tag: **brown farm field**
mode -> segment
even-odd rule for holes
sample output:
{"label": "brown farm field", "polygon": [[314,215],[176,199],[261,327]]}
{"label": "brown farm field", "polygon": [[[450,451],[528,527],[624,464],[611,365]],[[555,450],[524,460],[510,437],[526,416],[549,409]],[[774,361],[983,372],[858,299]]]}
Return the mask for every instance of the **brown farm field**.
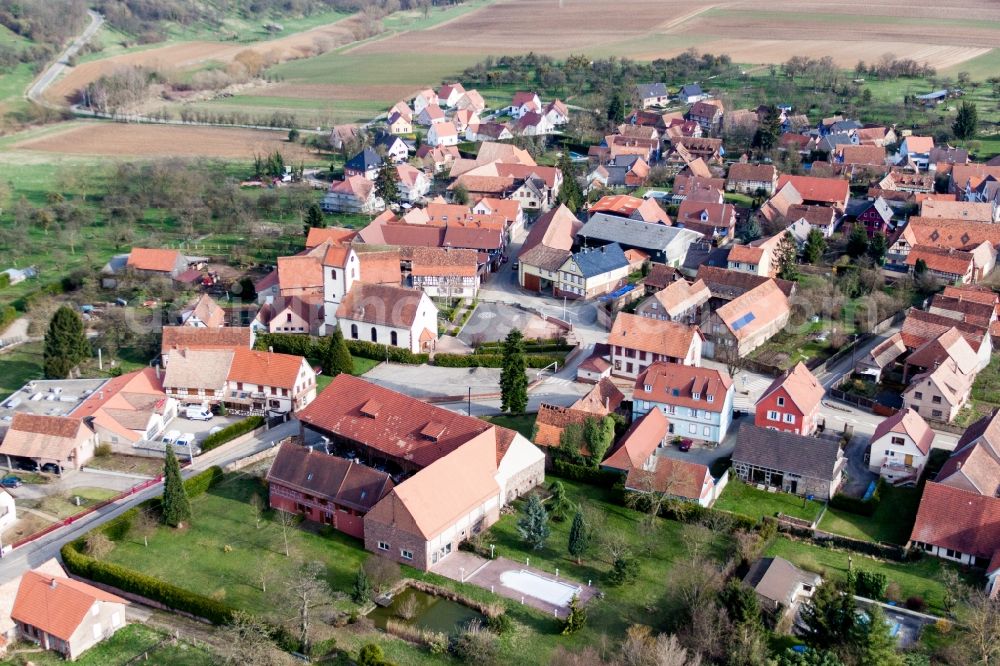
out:
{"label": "brown farm field", "polygon": [[202,157],[251,160],[255,154],[265,154],[279,149],[287,161],[314,160],[316,156],[300,144],[287,142],[285,134],[276,131],[165,125],[147,125],[104,122],[82,122],[73,124],[60,131],[47,133],[43,136],[13,143],[7,149],[26,152],[95,156],[138,157]]}
{"label": "brown farm field", "polygon": [[515,53],[532,51],[560,56],[575,53],[628,56],[639,60],[673,56],[693,46],[702,52],[727,53],[737,62],[764,64],[783,62],[794,55],[831,56],[843,67],[852,67],[860,59],[875,60],[885,53],[922,60],[942,70],[1000,47],[1000,3],[990,0],[895,0],[879,3],[831,3],[819,0],[771,0],[763,10],[758,0],[706,3],[693,11],[689,2],[646,0],[612,3],[601,0],[502,0],[430,30],[409,32],[357,46],[349,51],[356,54],[449,53],[457,55]]}

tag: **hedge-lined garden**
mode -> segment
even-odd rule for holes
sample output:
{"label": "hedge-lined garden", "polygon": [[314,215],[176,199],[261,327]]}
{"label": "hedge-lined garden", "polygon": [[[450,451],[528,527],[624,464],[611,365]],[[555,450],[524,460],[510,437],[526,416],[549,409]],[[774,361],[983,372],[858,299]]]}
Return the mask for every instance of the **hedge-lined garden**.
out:
{"label": "hedge-lined garden", "polygon": [[217,432],[206,437],[204,441],[200,445],[203,452],[209,451],[242,435],[261,427],[265,424],[265,417],[258,415],[252,415],[228,426]]}

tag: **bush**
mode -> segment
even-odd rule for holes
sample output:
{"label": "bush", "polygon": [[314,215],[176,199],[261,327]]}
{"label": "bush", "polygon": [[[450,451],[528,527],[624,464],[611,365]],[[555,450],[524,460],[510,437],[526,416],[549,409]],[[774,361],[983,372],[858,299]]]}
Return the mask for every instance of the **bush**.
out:
{"label": "bush", "polygon": [[206,437],[201,446],[203,452],[211,450],[242,435],[263,426],[265,422],[264,416],[254,415],[228,426],[217,432]]}
{"label": "bush", "polygon": [[611,572],[608,575],[608,580],[611,585],[618,586],[633,582],[639,577],[639,564],[637,559],[626,556],[615,558]]}
{"label": "bush", "polygon": [[884,573],[859,569],[855,575],[855,593],[861,596],[876,600],[882,600],[885,596],[888,583],[887,577]]}
{"label": "bush", "polygon": [[[477,353],[466,355],[441,353],[434,356],[434,365],[442,367],[477,367],[498,368],[502,367],[503,358],[501,354],[489,353]],[[562,364],[563,358],[558,356],[526,354],[525,359],[527,368],[541,369],[555,363]]]}
{"label": "bush", "polygon": [[217,624],[224,624],[230,620],[234,612],[232,608],[220,602],[186,590],[133,570],[114,564],[99,561],[80,552],[83,545],[82,539],[64,545],[61,550],[62,559],[69,572],[84,579],[108,585],[124,592],[134,594],[163,604],[171,609],[191,614]]}
{"label": "bush", "polygon": [[100,443],[95,447],[94,454],[95,457],[109,457],[112,453],[112,446],[108,443]]}
{"label": "bush", "polygon": [[489,630],[499,635],[507,634],[513,630],[513,622],[507,613],[504,612],[487,618],[486,625]]}
{"label": "bush", "polygon": [[910,610],[918,612],[923,612],[926,610],[927,606],[926,602],[922,596],[915,595],[908,598],[905,602],[905,607]]}
{"label": "bush", "polygon": [[185,490],[189,498],[193,498],[205,493],[224,478],[224,474],[221,468],[217,466],[213,466],[208,469],[195,475],[184,481]]}
{"label": "bush", "polygon": [[4,305],[0,307],[0,332],[6,329],[18,316],[17,310],[12,305]]}

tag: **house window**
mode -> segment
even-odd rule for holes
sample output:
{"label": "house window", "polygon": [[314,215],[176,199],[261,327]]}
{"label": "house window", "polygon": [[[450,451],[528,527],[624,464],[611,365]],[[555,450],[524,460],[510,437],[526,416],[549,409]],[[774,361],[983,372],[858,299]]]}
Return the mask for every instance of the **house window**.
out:
{"label": "house window", "polygon": [[336,269],[331,269],[330,273],[330,277],[333,279],[336,279],[337,277],[337,273]]}
{"label": "house window", "polygon": [[795,418],[794,414],[786,413],[784,416],[784,421],[785,423],[794,424],[795,422]]}
{"label": "house window", "polygon": [[714,402],[714,395],[710,394],[707,397],[707,401],[710,403]]}
{"label": "house window", "polygon": [[404,549],[401,549],[400,554],[403,559],[408,560],[413,560],[413,555],[412,551]]}
{"label": "house window", "polygon": [[351,338],[357,340],[359,336],[358,333],[358,328],[356,324],[352,324],[351,327]]}
{"label": "house window", "polygon": [[955,559],[960,559],[961,557],[961,553],[957,551],[951,549],[947,549],[946,552],[947,557]]}
{"label": "house window", "polygon": [[290,323],[292,321],[292,317],[291,313],[287,313],[286,316],[286,323]]}
{"label": "house window", "polygon": [[644,384],[644,389],[646,392],[650,392],[652,390],[652,386],[647,384],[645,386]]}
{"label": "house window", "polygon": [[774,410],[770,410],[767,412],[767,416],[768,420],[780,420],[780,416],[778,412]]}
{"label": "house window", "polygon": [[696,434],[697,430],[697,426],[694,424],[690,424],[689,427],[689,433],[692,434]]}
{"label": "house window", "polygon": [[784,406],[785,402],[784,398],[782,397],[778,397],[776,403],[777,401],[777,406]]}
{"label": "house window", "polygon": [[371,341],[373,342],[377,342],[378,340],[377,330],[374,326],[372,327],[371,328]]}
{"label": "house window", "polygon": [[379,550],[388,551],[390,548],[390,544],[386,542],[380,541],[378,543],[378,548]]}
{"label": "house window", "polygon": [[914,393],[914,398],[918,400],[921,400],[923,396],[922,397],[922,392],[917,391],[917,392]]}
{"label": "house window", "polygon": [[698,400],[700,397],[700,393],[696,392],[692,395],[693,399]]}
{"label": "house window", "polygon": [[93,634],[94,639],[100,639],[102,635],[102,628],[100,623],[95,623],[92,628]]}
{"label": "house window", "polygon": [[942,418],[943,415],[941,410],[932,410],[932,417],[938,419]]}
{"label": "house window", "polygon": [[707,437],[711,436],[711,428],[708,426],[704,426],[703,431],[703,435]]}
{"label": "house window", "polygon": [[391,331],[390,336],[390,344],[393,346],[398,346],[398,339],[397,332],[395,331]]}
{"label": "house window", "polygon": [[894,445],[903,445],[906,443],[905,442],[904,438],[900,437],[895,437],[895,436],[891,438],[891,443]]}
{"label": "house window", "polygon": [[942,400],[940,396],[933,396],[932,399],[932,403],[935,404],[941,404]]}

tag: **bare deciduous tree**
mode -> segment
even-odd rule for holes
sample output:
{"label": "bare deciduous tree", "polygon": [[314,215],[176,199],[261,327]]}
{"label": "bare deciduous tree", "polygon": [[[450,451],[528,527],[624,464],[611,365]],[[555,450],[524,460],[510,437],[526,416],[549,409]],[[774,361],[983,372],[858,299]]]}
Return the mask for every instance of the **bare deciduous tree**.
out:
{"label": "bare deciduous tree", "polygon": [[1000,604],[989,598],[984,590],[969,588],[964,596],[967,608],[964,617],[967,640],[966,644],[973,663],[989,666],[997,666],[1000,662],[1000,643],[997,639],[1000,634]]}
{"label": "bare deciduous tree", "polygon": [[114,549],[115,545],[107,535],[100,531],[95,531],[87,536],[85,542],[86,554],[96,559],[102,559],[108,555]]}
{"label": "bare deciduous tree", "polygon": [[157,518],[147,509],[140,509],[132,523],[132,530],[135,535],[143,538],[144,546],[148,548],[148,538],[154,534],[158,528],[159,522]]}
{"label": "bare deciduous tree", "polygon": [[389,559],[376,555],[370,555],[365,561],[362,566],[369,581],[373,589],[377,595],[384,593],[399,581],[401,577],[401,572],[399,564]]}
{"label": "bare deciduous tree", "polygon": [[225,657],[225,664],[232,666],[276,666],[283,663],[279,652],[271,639],[268,628],[261,619],[243,611],[236,611],[225,630],[227,650]]}
{"label": "bare deciduous tree", "polygon": [[255,522],[256,529],[260,529],[260,525],[265,511],[267,507],[262,497],[257,493],[255,493],[251,498],[250,504]]}
{"label": "bare deciduous tree", "polygon": [[277,512],[277,518],[278,522],[281,527],[284,546],[284,552],[286,557],[290,557],[290,551],[289,547],[288,534],[289,529],[295,524],[296,518],[295,514],[279,509]]}
{"label": "bare deciduous tree", "polygon": [[309,629],[311,622],[311,610],[329,604],[332,594],[331,590],[325,578],[326,572],[324,566],[318,562],[308,562],[301,567],[287,587],[290,602],[294,604],[296,611],[296,620],[302,652],[309,653]]}

